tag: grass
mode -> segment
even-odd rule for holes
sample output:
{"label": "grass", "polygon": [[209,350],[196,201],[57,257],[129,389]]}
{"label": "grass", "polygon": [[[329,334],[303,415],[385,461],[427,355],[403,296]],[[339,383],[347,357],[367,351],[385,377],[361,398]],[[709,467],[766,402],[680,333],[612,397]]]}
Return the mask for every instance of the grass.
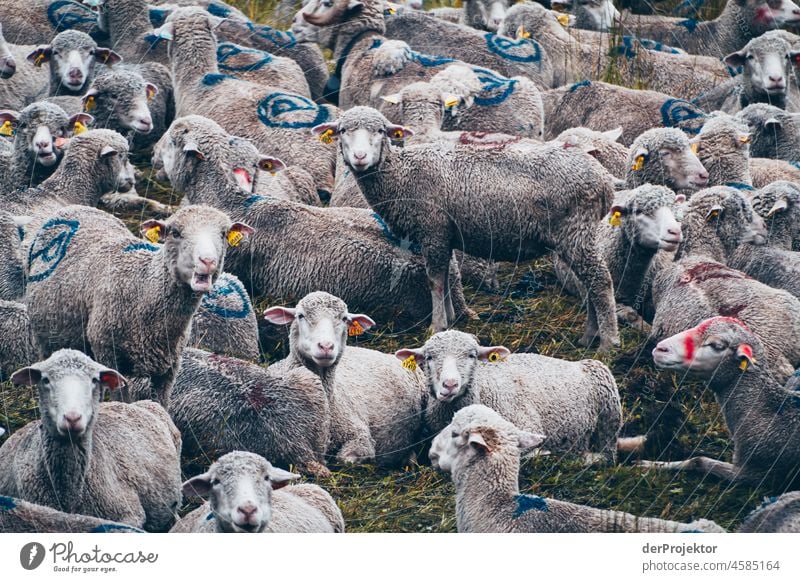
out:
{"label": "grass", "polygon": [[[624,458],[617,466],[585,466],[577,458],[546,456],[525,462],[519,480],[523,491],[604,508],[683,521],[700,518],[713,519],[725,528],[735,528],[769,491],[741,485],[733,486],[700,476],[644,473]],[[644,336],[632,330],[623,330],[621,348],[601,358],[613,371],[623,398],[625,435],[649,434],[645,457],[651,459],[680,459],[701,454],[730,461],[730,440],[713,397],[702,385],[687,383],[674,375],[659,373],[653,368]],[[531,352],[574,360],[597,355],[577,345],[585,322],[585,312],[575,299],[560,292],[549,259],[501,267],[498,293],[466,286],[468,305],[479,314],[481,320],[460,322],[457,328],[477,334],[483,344],[502,344],[516,352]],[[454,532],[454,490],[449,478],[422,464],[411,464],[402,470],[391,471],[370,466],[331,466],[332,477],[318,480],[338,501],[350,532]],[[0,383],[0,426],[9,430],[0,440],[39,417],[35,390]],[[381,322],[376,331],[357,338],[359,345],[388,352],[425,342],[426,329],[394,329],[392,322]],[[146,156],[133,158],[141,173],[136,191],[166,204],[176,205],[180,197],[152,177]],[[265,359],[274,361],[286,355],[286,338],[271,327],[262,337]],[[266,22],[277,0],[252,0],[233,3],[257,20]],[[183,471],[186,479],[205,470],[202,459],[184,458]],[[149,215],[141,212],[119,215],[133,231]],[[254,302],[258,310],[273,303],[268,297],[257,297]],[[425,460],[425,450],[421,446],[418,458]]]}

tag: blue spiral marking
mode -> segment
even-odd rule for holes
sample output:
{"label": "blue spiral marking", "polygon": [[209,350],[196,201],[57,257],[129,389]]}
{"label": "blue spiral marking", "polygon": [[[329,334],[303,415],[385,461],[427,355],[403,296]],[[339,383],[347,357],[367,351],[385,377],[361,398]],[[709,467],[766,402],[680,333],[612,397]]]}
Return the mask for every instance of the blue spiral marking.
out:
{"label": "blue spiral marking", "polygon": [[513,39],[491,33],[486,33],[484,37],[489,51],[511,61],[526,63],[539,62],[542,54],[540,45],[536,42],[530,39]]}
{"label": "blue spiral marking", "polygon": [[[305,97],[300,95],[275,92],[268,95],[258,104],[257,111],[259,117],[264,126],[271,127],[293,129],[310,128],[327,121],[330,116],[328,110]],[[289,115],[299,113],[306,119],[282,119],[285,115]]]}
{"label": "blue spiral marking", "polygon": [[91,529],[86,533],[108,533],[124,531],[124,532],[139,533],[144,533],[143,530],[130,526],[122,524],[116,524],[110,523],[108,524],[102,524]]}
{"label": "blue spiral marking", "polygon": [[661,108],[662,122],[665,127],[679,128],[687,133],[694,134],[698,134],[701,128],[686,128],[680,127],[681,124],[692,119],[701,119],[706,117],[706,114],[699,110],[694,105],[687,101],[679,99],[669,99],[663,103]]}
{"label": "blue spiral marking", "polygon": [[521,516],[525,513],[532,510],[544,512],[548,512],[549,510],[545,499],[534,495],[516,495],[517,506],[514,512],[514,517],[517,518]]}
{"label": "blue spiral marking", "polygon": [[736,189],[738,190],[753,191],[754,187],[750,185],[742,183],[736,182],[729,182],[724,184],[724,186]]}
{"label": "blue spiral marking", "polygon": [[218,4],[210,3],[206,9],[211,15],[221,18],[227,18],[232,12],[230,8],[226,6]]}
{"label": "blue spiral marking", "polygon": [[576,92],[579,88],[583,87],[587,87],[592,85],[591,81],[587,80],[582,80],[584,81],[577,82],[573,84],[568,88],[568,93],[572,93]]}
{"label": "blue spiral marking", "polygon": [[0,496],[0,511],[10,511],[16,508],[17,505],[15,500],[13,498],[5,496]]}
{"label": "blue spiral marking", "polygon": [[217,85],[226,80],[236,80],[236,77],[230,75],[224,74],[214,73],[210,73],[205,75],[202,79],[202,83],[207,86],[213,86]]}
{"label": "blue spiral marking", "polygon": [[[95,14],[91,9],[71,0],[57,0],[49,5],[47,9],[47,17],[53,28],[58,32],[71,29],[81,24],[92,23],[90,24],[97,25],[97,18]],[[76,8],[85,14],[80,14],[73,12]],[[64,13],[60,11],[65,8]]]}
{"label": "blue spiral marking", "polygon": [[514,92],[517,81],[499,75],[490,70],[476,67],[471,69],[477,76],[482,85],[482,93],[474,98],[474,103],[480,106],[492,106],[503,102]]}
{"label": "blue spiral marking", "polygon": [[688,19],[677,23],[678,25],[687,28],[688,32],[693,33],[698,25],[698,21],[694,19]]}
{"label": "blue spiral marking", "polygon": [[[210,292],[204,295],[201,306],[209,312],[220,316],[224,318],[235,319],[239,319],[246,318],[251,312],[249,297],[241,284],[237,280],[227,277],[223,280],[221,277]],[[219,304],[219,300],[238,295],[241,305],[238,309],[232,309]]]}
{"label": "blue spiral marking", "polygon": [[[217,60],[218,66],[221,70],[230,71],[246,71],[259,70],[273,61],[273,56],[268,52],[250,48],[242,47],[229,43],[220,43],[217,49]],[[261,59],[251,64],[235,65],[225,64],[229,59],[243,53],[260,55]]]}
{"label": "blue spiral marking", "polygon": [[[29,250],[28,265],[29,276],[27,280],[31,283],[42,281],[50,276],[65,256],[70,243],[80,225],[79,221],[64,219],[51,219],[40,228]],[[37,265],[33,264],[38,261]]]}
{"label": "blue spiral marking", "polygon": [[162,9],[154,7],[150,7],[148,13],[148,17],[151,24],[154,28],[161,27],[164,23],[169,13],[167,10]]}
{"label": "blue spiral marking", "polygon": [[138,251],[157,252],[160,248],[159,246],[145,242],[135,242],[130,244],[123,248],[122,253],[128,253]]}
{"label": "blue spiral marking", "polygon": [[293,48],[297,43],[295,35],[290,32],[286,32],[275,29],[265,25],[257,25],[247,21],[246,26],[250,32],[272,43],[281,48]]}
{"label": "blue spiral marking", "polygon": [[455,59],[451,58],[424,54],[412,50],[411,52],[413,60],[425,67],[434,67],[455,62]]}

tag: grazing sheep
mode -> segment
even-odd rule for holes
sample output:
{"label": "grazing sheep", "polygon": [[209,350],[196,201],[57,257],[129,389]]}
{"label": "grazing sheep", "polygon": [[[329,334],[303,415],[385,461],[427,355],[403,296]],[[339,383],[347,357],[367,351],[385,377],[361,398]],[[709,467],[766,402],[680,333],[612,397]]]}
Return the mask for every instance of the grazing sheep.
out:
{"label": "grazing sheep", "polygon": [[190,322],[202,299],[224,268],[225,246],[252,233],[253,229],[208,206],[194,206],[181,209],[166,221],[149,220],[142,223],[142,231],[164,245],[153,253],[147,243],[134,237],[119,219],[93,208],[70,205],[50,216],[38,231],[30,247],[26,298],[33,332],[45,357],[61,347],[79,347],[89,350],[96,360],[112,364],[127,375],[150,379],[150,392],[166,408]]}
{"label": "grazing sheep", "polygon": [[15,385],[37,386],[42,420],[33,421],[13,434],[0,448],[0,466],[6,467],[0,474],[0,494],[16,497],[71,513],[81,513],[127,524],[150,531],[164,531],[172,525],[180,500],[180,435],[163,408],[148,400],[130,405],[122,403],[101,403],[106,389],[115,391],[128,381],[115,370],[104,367],[76,350],[59,350],[43,361],[15,372],[11,379]]}
{"label": "grazing sheep", "polygon": [[[650,326],[643,321],[641,316],[649,290],[648,270],[659,251],[674,252],[682,240],[681,227],[674,214],[675,206],[686,202],[683,195],[676,195],[666,187],[647,184],[619,195],[607,218],[598,225],[598,236],[605,261],[608,266],[614,285],[617,314],[620,321],[648,332]],[[556,258],[554,262],[555,272],[564,289],[584,299],[586,293],[569,268]]]}
{"label": "grazing sheep", "polygon": [[622,127],[620,142],[629,147],[639,135],[652,128],[678,128],[691,135],[696,135],[705,121],[707,115],[691,103],[652,91],[630,89],[600,82],[584,81],[542,93],[545,123],[545,139],[552,139],[563,131],[577,127],[584,127],[597,131],[606,131]]}
{"label": "grazing sheep", "polygon": [[643,467],[674,471],[698,471],[728,481],[742,481],[784,491],[800,482],[800,394],[785,389],[773,373],[773,359],[764,341],[768,336],[759,333],[743,321],[730,317],[714,317],[659,342],[652,354],[657,368],[691,375],[707,382],[720,406],[733,441],[733,462],[729,463],[701,456],[682,461],[641,461]]}
{"label": "grazing sheep", "polygon": [[615,460],[617,435],[622,421],[620,400],[615,381],[608,368],[595,359],[571,362],[534,354],[512,354],[503,346],[481,347],[473,335],[453,330],[435,334],[419,349],[400,349],[395,355],[401,362],[409,359],[423,371],[429,392],[425,421],[426,434],[436,434],[445,427],[457,411],[471,404],[483,404],[496,410],[524,429],[541,431],[546,434],[542,447],[552,452],[582,454],[589,460],[596,458],[610,462]]}
{"label": "grazing sheep", "polygon": [[298,63],[287,57],[279,57],[262,50],[230,43],[218,43],[217,50],[217,61],[220,71],[246,81],[276,87],[308,97],[312,96],[305,76]]}
{"label": "grazing sheep", "polygon": [[739,120],[725,113],[717,112],[709,117],[694,142],[697,156],[708,173],[708,186],[724,185],[747,190],[752,186],[749,162],[750,152],[750,135],[747,126]]}
{"label": "grazing sheep", "polygon": [[0,496],[0,532],[7,533],[144,533],[142,530],[123,524],[83,515],[65,513],[45,506],[32,503],[12,497]]}
{"label": "grazing sheep", "polygon": [[741,533],[800,533],[800,491],[794,491],[783,494],[776,498],[774,497],[766,498],[759,508],[750,513],[737,531]]}
{"label": "grazing sheep", "polygon": [[[563,149],[562,145],[492,144],[488,147],[434,144],[420,144],[397,149],[390,141],[414,133],[401,126],[391,124],[378,111],[367,107],[356,107],[344,112],[338,121],[314,127],[315,133],[338,136],[341,154],[356,176],[365,198],[395,234],[420,244],[424,256],[433,306],[433,328],[439,331],[446,329],[455,314],[450,298],[449,264],[454,247],[483,258],[515,261],[540,255],[548,246],[570,265],[589,291],[589,315],[583,343],[589,346],[599,331],[602,350],[619,343],[610,276],[597,250],[594,224],[609,208],[613,190],[612,177],[588,155]],[[409,204],[409,193],[426,204]],[[475,203],[485,209],[477,217],[473,212]],[[572,198],[580,191],[580,201]]]}
{"label": "grazing sheep", "polygon": [[30,217],[24,216],[14,216],[0,209],[0,300],[10,301],[18,299],[24,295],[25,275],[21,243],[24,233],[24,226],[30,222]]}
{"label": "grazing sheep", "polygon": [[[680,51],[646,50],[651,46],[662,49],[660,44],[632,38],[627,36],[619,37],[584,31],[572,34],[559,22],[560,14],[551,11],[536,3],[519,3],[510,8],[499,33],[518,41],[527,38],[534,38],[543,46],[553,63],[554,87],[587,80],[607,78],[609,69],[614,69],[615,82],[629,86],[644,86],[648,89],[681,98],[688,99],[703,91],[707,91],[730,78],[729,70],[717,58],[684,54]],[[622,42],[617,47],[614,42]]]}
{"label": "grazing sheep", "polygon": [[694,140],[690,141],[684,133],[678,129],[659,128],[646,131],[635,139],[629,150],[626,181],[629,188],[635,188],[644,184],[664,185],[675,191],[685,189],[691,191],[702,189],[708,184],[709,174],[694,152],[693,148]]}
{"label": "grazing sheep", "polygon": [[655,518],[641,517],[618,511],[605,510],[527,494],[521,494],[518,486],[520,457],[541,444],[546,437],[519,429],[492,409],[479,405],[472,405],[458,411],[449,425],[434,438],[430,454],[432,464],[439,469],[450,473],[456,489],[456,525],[459,533],[495,533],[508,532],[551,533],[626,532],[725,532],[713,522],[702,519],[687,524]]}
{"label": "grazing sheep", "polygon": [[44,44],[50,42],[54,35],[64,30],[73,29],[82,31],[91,35],[98,35],[97,17],[90,7],[86,6],[79,2],[67,2],[56,0],[31,0],[21,3],[17,0],[0,0],[0,20],[3,24],[8,37],[16,39],[23,39],[32,44]]}
{"label": "grazing sheep", "polygon": [[241,449],[268,456],[281,464],[294,465],[302,472],[320,476],[329,475],[324,456],[330,442],[330,414],[327,394],[318,377],[304,369],[285,371],[271,367],[267,369],[246,361],[188,348],[183,351],[180,369],[176,378],[170,401],[170,411],[173,419],[184,438],[184,452],[191,457],[202,456],[209,458]]}
{"label": "grazing sheep", "polygon": [[[676,255],[676,260],[657,273],[651,288],[656,311],[652,326],[654,339],[664,338],[691,327],[705,319],[719,315],[736,317],[747,323],[763,340],[770,359],[770,367],[775,377],[782,381],[789,377],[800,364],[800,302],[788,292],[771,288],[726,265],[741,244],[764,244],[766,233],[763,222],[740,191],[726,187],[713,187],[694,195],[685,210],[681,223],[684,238]],[[779,318],[774,317],[776,311],[783,315]]]}
{"label": "grazing sheep", "polygon": [[596,131],[583,127],[576,127],[562,132],[553,140],[564,144],[568,148],[574,147],[591,155],[610,173],[617,178],[624,179],[627,169],[628,148],[617,142],[622,134],[622,126],[603,132]]}
{"label": "grazing sheep", "polygon": [[186,497],[197,496],[210,499],[206,503],[183,518],[172,528],[171,532],[185,533],[344,533],[344,519],[333,498],[321,487],[311,484],[289,485],[292,480],[300,479],[298,475],[273,466],[265,458],[252,453],[237,451],[222,456],[204,473],[188,480],[182,485]]}
{"label": "grazing sheep", "polygon": [[307,295],[297,303],[296,308],[274,307],[265,310],[265,318],[273,324],[290,324],[290,355],[278,365],[283,371],[304,367],[320,377],[330,402],[331,418],[331,436],[330,451],[336,453],[336,458],[346,462],[375,462],[382,466],[403,466],[413,453],[412,448],[419,440],[425,396],[424,380],[420,374],[406,369],[391,355],[364,348],[345,346],[348,334],[358,334],[376,324],[367,315],[350,313],[344,301],[328,293],[316,292]]}
{"label": "grazing sheep", "polygon": [[30,323],[26,305],[18,302],[0,300],[0,378],[7,379],[19,366],[24,365],[36,359],[38,355],[38,349],[31,333]]}
{"label": "grazing sheep", "polygon": [[208,13],[197,8],[181,8],[172,12],[157,34],[173,38],[169,45],[169,54],[172,67],[177,115],[200,114],[216,120],[229,132],[252,140],[258,148],[291,164],[299,165],[313,174],[318,190],[332,191],[336,151],[313,137],[307,129],[336,117],[337,109],[327,105],[318,105],[301,95],[285,92],[281,89],[247,82],[220,73],[216,58],[216,39]]}
{"label": "grazing sheep", "polygon": [[756,103],[748,106],[736,114],[736,118],[748,125],[751,137],[750,154],[752,158],[768,158],[784,160],[794,162],[798,160],[800,149],[800,113],[790,113],[774,106],[762,103]]}

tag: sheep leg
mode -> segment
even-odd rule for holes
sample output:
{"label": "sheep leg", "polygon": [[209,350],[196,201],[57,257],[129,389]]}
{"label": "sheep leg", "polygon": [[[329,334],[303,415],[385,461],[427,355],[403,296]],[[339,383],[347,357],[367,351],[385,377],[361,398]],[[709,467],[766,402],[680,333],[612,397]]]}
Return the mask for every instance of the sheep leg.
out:
{"label": "sheep leg", "polygon": [[454,323],[456,318],[455,313],[452,297],[452,289],[451,280],[449,276],[444,276],[445,289],[444,291],[445,311],[448,323]]}
{"label": "sheep leg", "polygon": [[649,335],[651,332],[651,326],[631,307],[626,305],[618,304],[616,306],[618,322],[631,327]]}
{"label": "sheep leg", "polygon": [[682,461],[667,462],[659,461],[639,461],[635,465],[649,469],[652,468],[661,470],[678,471],[689,471],[712,475],[723,480],[734,481],[739,479],[741,474],[741,469],[733,464],[705,457],[695,457]]}
{"label": "sheep leg", "polygon": [[432,305],[432,313],[431,317],[433,330],[436,332],[445,331],[448,326],[447,313],[446,313],[444,293],[445,289],[445,274],[439,272],[435,272],[427,267],[428,278],[431,291]]}
{"label": "sheep leg", "polygon": [[169,401],[176,373],[173,369],[169,369],[165,374],[155,375],[150,375],[151,385],[150,389],[153,399],[161,405],[165,410],[169,410]]}

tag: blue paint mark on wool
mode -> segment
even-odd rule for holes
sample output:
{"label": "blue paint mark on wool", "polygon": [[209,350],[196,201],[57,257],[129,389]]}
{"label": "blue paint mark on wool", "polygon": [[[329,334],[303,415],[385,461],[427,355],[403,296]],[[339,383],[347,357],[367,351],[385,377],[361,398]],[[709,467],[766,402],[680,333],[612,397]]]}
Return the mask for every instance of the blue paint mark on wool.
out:
{"label": "blue paint mark on wool", "polygon": [[662,122],[665,127],[679,128],[688,133],[693,134],[699,133],[700,127],[693,128],[687,127],[681,127],[682,124],[693,119],[703,119],[707,115],[689,102],[681,99],[669,99],[664,102],[661,108]]}
{"label": "blue paint mark on wool", "polygon": [[[224,275],[219,278],[211,291],[204,295],[201,303],[202,307],[208,311],[224,318],[237,319],[241,319],[247,317],[251,312],[249,299],[247,294],[243,287],[236,279]],[[233,298],[239,305],[238,307],[228,307],[220,304],[220,300]]]}
{"label": "blue paint mark on wool", "polygon": [[793,162],[789,162],[791,165],[799,169],[800,169],[800,162],[794,161]]}
{"label": "blue paint mark on wool", "polygon": [[77,2],[70,0],[57,0],[49,5],[47,9],[47,16],[50,23],[57,32],[68,30],[82,24],[90,23],[96,26],[97,22],[97,17],[91,9]]}
{"label": "blue paint mark on wool", "polygon": [[484,36],[488,50],[493,53],[498,55],[505,59],[517,62],[527,63],[540,62],[542,55],[541,46],[536,42],[531,39],[522,38],[518,39],[513,39],[487,32]]}
{"label": "blue paint mark on wool", "polygon": [[226,74],[210,73],[205,75],[202,79],[202,83],[207,86],[213,86],[217,85],[225,80],[233,79],[235,81],[236,77]]}
{"label": "blue paint mark on wool", "polygon": [[591,81],[587,80],[582,80],[584,81],[577,82],[571,85],[568,89],[568,93],[573,93],[582,87],[587,87],[592,85]]}
{"label": "blue paint mark on wool", "polygon": [[768,496],[770,497],[765,497],[761,504],[760,504],[759,508],[763,508],[768,506],[777,502],[778,498],[778,496]]}
{"label": "blue paint mark on wool", "polygon": [[258,202],[262,201],[267,200],[267,197],[258,195],[252,195],[243,201],[243,205],[248,209]]}
{"label": "blue paint mark on wool", "polygon": [[122,524],[116,524],[110,523],[108,524],[102,524],[91,529],[87,533],[109,533],[123,531],[123,532],[140,533],[144,533],[143,530],[130,526]]}
{"label": "blue paint mark on wool", "polygon": [[268,95],[258,104],[257,111],[260,120],[265,126],[289,129],[309,128],[328,121],[330,115],[327,108],[319,105],[304,96],[279,92],[275,92]]}
{"label": "blue paint mark on wool", "polygon": [[149,252],[157,252],[160,248],[159,246],[155,245],[145,242],[135,242],[130,244],[123,248],[122,253],[128,253],[143,250]]}
{"label": "blue paint mark on wool", "polygon": [[251,22],[245,23],[250,32],[274,44],[280,48],[293,48],[297,43],[295,35],[290,32],[286,32],[275,29],[265,25],[257,25]]}
{"label": "blue paint mark on wool", "polygon": [[231,9],[228,7],[220,4],[210,3],[206,9],[211,15],[216,16],[220,18],[227,18],[231,13]]}
{"label": "blue paint mark on wool", "polygon": [[525,513],[532,510],[546,512],[550,511],[549,510],[545,499],[534,495],[517,495],[516,498],[517,506],[514,512],[514,517],[517,518],[521,516]]}
{"label": "blue paint mark on wool", "polygon": [[413,253],[418,254],[421,252],[421,247],[418,243],[412,242],[407,239],[399,239],[391,230],[388,225],[377,212],[373,212],[373,217],[382,229],[384,235],[390,242],[394,246],[400,247]]}
{"label": "blue paint mark on wool", "polygon": [[[217,60],[219,68],[226,71],[246,71],[259,70],[273,61],[273,57],[270,53],[256,49],[242,47],[229,43],[220,43],[217,49]],[[240,65],[228,64],[229,60],[238,55],[243,53],[259,55],[262,58],[252,63],[248,63]]]}
{"label": "blue paint mark on wool", "polygon": [[57,219],[51,219],[39,229],[29,250],[28,263],[29,283],[39,282],[50,276],[66,255],[70,243],[78,229],[80,224],[77,220]]}
{"label": "blue paint mark on wool", "polygon": [[754,190],[753,186],[747,184],[735,182],[730,182],[723,184],[727,187],[733,188],[739,190],[752,191]]}
{"label": "blue paint mark on wool", "polygon": [[499,75],[490,70],[476,67],[471,68],[482,84],[482,92],[474,98],[474,103],[481,106],[492,106],[503,102],[514,92],[517,82],[516,80],[507,78]]}
{"label": "blue paint mark on wool", "polygon": [[677,24],[686,28],[690,33],[694,32],[698,24],[698,21],[694,19],[688,19],[677,23]]}
{"label": "blue paint mark on wool", "polygon": [[168,14],[166,10],[154,7],[150,7],[148,13],[148,17],[151,24],[154,28],[161,27],[164,23]]}
{"label": "blue paint mark on wool", "polygon": [[14,499],[10,497],[4,496],[0,496],[0,511],[10,511],[16,508],[16,503]]}
{"label": "blue paint mark on wool", "polygon": [[206,516],[205,520],[208,521],[210,521],[215,519],[215,516],[213,512],[211,512]]}

